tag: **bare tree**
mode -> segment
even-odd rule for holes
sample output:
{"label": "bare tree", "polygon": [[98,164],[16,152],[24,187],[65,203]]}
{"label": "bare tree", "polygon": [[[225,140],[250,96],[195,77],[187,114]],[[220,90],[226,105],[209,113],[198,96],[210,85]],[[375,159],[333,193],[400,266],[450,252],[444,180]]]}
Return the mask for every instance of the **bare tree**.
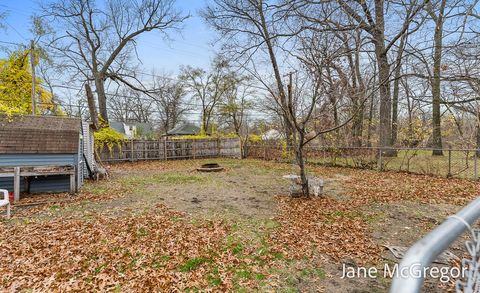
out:
{"label": "bare tree", "polygon": [[[299,0],[296,6],[298,12],[304,18],[312,23],[311,27],[306,27],[318,31],[340,31],[361,29],[369,35],[372,41],[378,70],[378,80],[380,100],[380,107],[379,114],[380,118],[379,133],[379,145],[382,147],[392,147],[392,106],[390,80],[390,65],[388,53],[401,37],[408,33],[410,25],[417,17],[421,12],[428,0],[416,1],[386,1],[382,0],[362,1],[346,1],[342,0],[320,1]],[[393,11],[396,18],[403,17],[402,25],[395,31],[390,27],[387,31],[386,24],[386,4],[389,8],[389,11]],[[339,11],[343,12],[339,15]]]}
{"label": "bare tree", "polygon": [[440,112],[441,90],[441,68],[443,44],[443,30],[445,15],[445,10],[447,2],[446,0],[441,0],[436,3],[436,8],[433,3],[430,3],[425,7],[435,24],[434,42],[433,65],[433,78],[431,79],[432,95],[432,130],[433,145],[434,149],[432,155],[443,155],[442,148],[441,121]]}
{"label": "bare tree", "polygon": [[173,128],[181,121],[184,116],[191,108],[187,99],[187,92],[185,86],[182,81],[175,80],[168,77],[159,76],[155,80],[155,91],[151,96],[153,99],[156,106],[157,114],[161,125],[161,130],[165,132]]}
{"label": "bare tree", "polygon": [[85,81],[90,81],[94,83],[101,117],[108,122],[107,99],[105,81],[110,80],[119,82],[129,87],[138,90],[144,89],[134,73],[129,69],[129,65],[132,61],[132,54],[136,48],[136,41],[140,35],[153,31],[161,32],[167,38],[170,31],[180,29],[181,24],[187,17],[175,9],[175,0],[145,0],[139,1],[117,0],[108,0],[104,2],[92,0],[58,0],[47,4],[43,8],[43,13],[50,23],[56,23],[54,29],[57,33],[52,39],[49,46],[53,51],[55,57],[63,61],[66,68],[75,76]]}
{"label": "bare tree", "polygon": [[208,72],[200,68],[195,68],[188,66],[181,69],[180,79],[183,81],[187,89],[200,104],[201,109],[202,129],[203,133],[209,133],[212,119],[215,111],[232,85],[231,79],[233,78],[228,63],[223,58],[218,58],[213,61],[211,68]]}
{"label": "bare tree", "polygon": [[138,91],[123,87],[117,88],[116,92],[108,95],[109,97],[107,105],[109,114],[114,120],[124,122],[136,122],[145,123],[150,122],[151,118],[153,117],[154,111],[152,107],[154,102],[150,97]]}
{"label": "bare tree", "polygon": [[[316,119],[317,108],[325,98],[323,79],[326,70],[330,69],[331,59],[329,54],[324,54],[315,67],[299,62],[295,64],[280,64],[280,52],[283,48],[278,45],[285,39],[298,37],[299,31],[290,29],[286,26],[282,26],[285,22],[285,13],[289,11],[290,4],[286,3],[281,5],[276,2],[252,0],[241,1],[229,0],[214,0],[202,14],[210,25],[221,34],[224,39],[226,53],[232,54],[238,61],[242,61],[243,68],[255,77],[265,88],[275,107],[269,107],[281,114],[289,144],[293,149],[300,172],[302,191],[305,196],[309,196],[308,179],[306,175],[304,147],[310,142],[321,134],[339,129],[351,120],[353,116],[341,122],[335,127],[318,131],[312,135],[312,121]],[[266,74],[271,73],[273,80],[263,77],[265,76],[257,66],[263,62],[267,62],[269,69]],[[290,72],[287,76],[288,87],[284,87],[284,77],[281,73],[281,66],[287,66]],[[297,72],[294,85],[292,69]]]}
{"label": "bare tree", "polygon": [[[269,93],[282,108],[287,108],[287,95],[281,70],[278,54],[278,43],[280,38],[293,34],[287,33],[281,29],[283,16],[281,12],[288,5],[279,5],[275,4],[270,1],[254,0],[239,1],[233,0],[214,0],[202,11],[202,15],[212,28],[213,27],[221,36],[224,41],[224,52],[233,56],[233,58],[243,65],[246,70],[268,89]],[[273,77],[273,82],[274,86],[272,87],[269,81],[263,78],[261,73],[257,69],[258,63],[262,63],[258,58],[260,54],[263,54],[270,67],[268,71]],[[287,140],[287,144],[291,146],[292,128],[287,118],[282,112],[282,117],[285,128],[285,135]]]}

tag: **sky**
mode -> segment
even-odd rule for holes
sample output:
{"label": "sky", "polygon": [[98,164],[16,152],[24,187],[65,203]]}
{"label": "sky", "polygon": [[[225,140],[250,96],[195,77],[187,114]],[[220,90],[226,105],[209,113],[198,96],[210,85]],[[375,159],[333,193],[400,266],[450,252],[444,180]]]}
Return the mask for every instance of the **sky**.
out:
{"label": "sky", "polygon": [[[203,0],[178,0],[177,4],[180,9],[192,16],[184,22],[184,29],[181,35],[176,34],[171,36],[174,40],[170,41],[164,40],[159,32],[149,32],[145,34],[138,39],[138,53],[144,72],[152,72],[174,74],[178,72],[178,68],[182,65],[188,65],[202,67],[208,67],[210,61],[213,57],[214,51],[211,45],[215,38],[215,34],[208,27],[198,15],[198,11],[207,3]],[[0,11],[7,11],[6,26],[6,30],[0,32],[0,41],[5,42],[28,44],[32,36],[29,30],[31,16],[39,11],[39,0],[0,0]]]}

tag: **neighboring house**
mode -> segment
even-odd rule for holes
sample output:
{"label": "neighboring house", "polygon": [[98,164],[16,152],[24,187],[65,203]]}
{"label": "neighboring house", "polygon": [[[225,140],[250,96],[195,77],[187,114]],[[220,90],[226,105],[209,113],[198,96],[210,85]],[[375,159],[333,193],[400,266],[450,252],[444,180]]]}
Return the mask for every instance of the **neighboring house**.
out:
{"label": "neighboring house", "polygon": [[[78,189],[82,185],[84,177],[89,176],[88,172],[84,172],[86,165],[86,158],[93,158],[93,141],[90,141],[92,137],[91,133],[83,134],[90,127],[83,125],[80,119],[63,117],[41,116],[18,116],[8,117],[0,115],[0,168],[47,166],[75,166],[75,188]],[[43,176],[20,177],[20,192],[26,191],[31,193],[44,192],[65,192],[70,190],[70,175],[51,175]],[[0,188],[12,191],[14,183],[13,177],[0,177]],[[87,155],[83,154],[87,151]]]}
{"label": "neighboring house", "polygon": [[284,136],[281,132],[275,129],[271,129],[267,131],[261,136],[262,138],[262,140],[277,140],[283,138]]}
{"label": "neighboring house", "polygon": [[198,135],[200,132],[200,127],[190,123],[184,123],[178,125],[172,129],[168,131],[167,130],[166,136],[172,136],[191,135]]}
{"label": "neighboring house", "polygon": [[124,135],[126,139],[139,138],[145,138],[150,137],[154,135],[154,133],[153,129],[151,125],[147,123],[129,123],[114,121],[112,121],[108,124],[114,129],[118,132]]}

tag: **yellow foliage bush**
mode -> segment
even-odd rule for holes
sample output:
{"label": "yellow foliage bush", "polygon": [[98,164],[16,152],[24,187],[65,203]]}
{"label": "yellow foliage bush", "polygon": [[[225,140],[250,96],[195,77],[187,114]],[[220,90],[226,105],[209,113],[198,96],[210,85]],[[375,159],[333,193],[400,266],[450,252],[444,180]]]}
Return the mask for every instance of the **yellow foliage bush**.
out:
{"label": "yellow foliage bush", "polygon": [[125,139],[124,135],[118,132],[114,129],[110,127],[106,127],[94,133],[95,145],[98,151],[102,149],[106,146],[111,154],[113,152],[113,148],[116,144],[120,150],[124,141],[125,143]]}
{"label": "yellow foliage bush", "polygon": [[[32,78],[30,67],[29,50],[13,52],[7,59],[0,59],[0,112],[9,116],[19,114],[32,114],[32,96],[31,92]],[[57,114],[63,114],[55,106],[53,102],[53,97],[51,93],[43,88],[41,79],[36,78],[37,110],[39,114],[43,111],[48,111]]]}

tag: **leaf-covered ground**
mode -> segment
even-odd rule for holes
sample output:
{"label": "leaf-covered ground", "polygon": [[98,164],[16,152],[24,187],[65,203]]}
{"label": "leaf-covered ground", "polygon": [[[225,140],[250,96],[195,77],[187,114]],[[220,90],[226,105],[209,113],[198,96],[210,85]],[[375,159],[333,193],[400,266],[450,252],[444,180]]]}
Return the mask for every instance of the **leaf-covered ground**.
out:
{"label": "leaf-covered ground", "polygon": [[144,162],[111,166],[112,177],[106,181],[87,183],[80,194],[72,198],[67,195],[40,195],[22,200],[13,210],[13,220],[0,220],[0,289],[11,291],[103,291],[132,292],[177,290],[184,291],[211,290],[215,291],[354,292],[361,289],[386,292],[390,280],[339,280],[339,267],[344,263],[381,266],[384,259],[383,244],[409,245],[451,213],[472,199],[480,189],[479,183],[460,179],[447,179],[401,173],[379,173],[371,171],[310,166],[309,173],[326,179],[325,197],[310,199],[294,199],[287,197],[289,183],[280,177],[294,171],[292,165],[252,160],[226,160],[218,160],[226,169],[223,173],[199,174],[194,169],[204,161]]}

